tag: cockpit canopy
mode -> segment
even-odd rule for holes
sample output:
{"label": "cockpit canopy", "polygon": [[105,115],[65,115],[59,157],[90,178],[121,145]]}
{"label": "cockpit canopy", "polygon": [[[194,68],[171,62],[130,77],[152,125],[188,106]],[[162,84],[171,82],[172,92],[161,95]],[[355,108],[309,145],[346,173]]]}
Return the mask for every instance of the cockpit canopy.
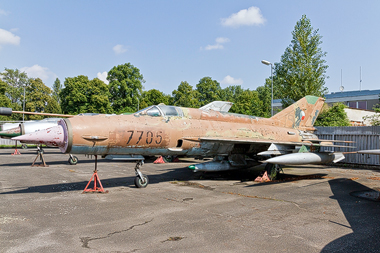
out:
{"label": "cockpit canopy", "polygon": [[134,114],[136,116],[142,116],[161,117],[183,117],[183,113],[181,108],[174,106],[169,106],[161,104],[160,105],[156,105],[150,106],[139,111]]}

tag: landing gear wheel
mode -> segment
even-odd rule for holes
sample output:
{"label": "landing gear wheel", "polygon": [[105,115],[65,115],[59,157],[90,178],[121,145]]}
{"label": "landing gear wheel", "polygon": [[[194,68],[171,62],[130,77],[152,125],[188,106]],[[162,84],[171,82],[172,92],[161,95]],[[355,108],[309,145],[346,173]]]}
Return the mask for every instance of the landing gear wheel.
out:
{"label": "landing gear wheel", "polygon": [[70,156],[69,160],[68,161],[70,165],[76,165],[78,161],[78,158],[75,156]]}
{"label": "landing gear wheel", "polygon": [[142,178],[141,178],[138,176],[135,177],[134,183],[137,188],[144,188],[148,185],[149,181],[148,177],[146,175],[142,175]]}
{"label": "landing gear wheel", "polygon": [[22,149],[27,149],[28,148],[26,144],[22,144]]}
{"label": "landing gear wheel", "polygon": [[265,169],[270,180],[275,180],[277,177],[280,171],[282,171],[282,169],[280,165],[276,164],[267,163],[267,166],[266,164]]}

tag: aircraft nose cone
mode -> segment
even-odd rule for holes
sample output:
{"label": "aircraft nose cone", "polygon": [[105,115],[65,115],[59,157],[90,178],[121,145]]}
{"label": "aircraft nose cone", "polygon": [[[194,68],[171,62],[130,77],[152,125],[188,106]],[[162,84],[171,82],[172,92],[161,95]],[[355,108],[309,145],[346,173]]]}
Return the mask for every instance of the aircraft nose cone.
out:
{"label": "aircraft nose cone", "polygon": [[12,138],[12,140],[17,140],[25,143],[38,144],[44,144],[48,146],[62,147],[65,145],[64,140],[64,131],[62,126],[58,125],[50,128],[23,135],[16,137]]}

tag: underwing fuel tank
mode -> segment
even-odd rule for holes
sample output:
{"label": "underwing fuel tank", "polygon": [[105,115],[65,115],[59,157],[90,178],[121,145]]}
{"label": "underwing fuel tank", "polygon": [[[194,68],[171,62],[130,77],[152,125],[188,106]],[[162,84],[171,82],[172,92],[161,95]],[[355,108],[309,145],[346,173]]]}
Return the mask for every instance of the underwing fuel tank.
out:
{"label": "underwing fuel tank", "polygon": [[247,164],[245,165],[232,166],[229,161],[225,160],[221,160],[223,161],[214,161],[196,164],[195,165],[191,165],[187,168],[196,172],[200,171],[207,172],[223,171],[241,169],[252,167],[258,165],[258,163],[253,161],[247,161]]}
{"label": "underwing fuel tank", "polygon": [[60,118],[47,118],[47,119],[35,121],[28,121],[20,123],[8,123],[4,124],[2,131],[0,133],[0,137],[3,138],[10,138],[22,135],[27,134],[49,128],[57,125]]}
{"label": "underwing fuel tank", "polygon": [[293,153],[279,156],[268,159],[265,162],[273,164],[288,165],[296,165],[313,164],[328,163],[333,162],[335,163],[345,158],[343,154],[341,153],[334,153],[321,152],[317,153]]}

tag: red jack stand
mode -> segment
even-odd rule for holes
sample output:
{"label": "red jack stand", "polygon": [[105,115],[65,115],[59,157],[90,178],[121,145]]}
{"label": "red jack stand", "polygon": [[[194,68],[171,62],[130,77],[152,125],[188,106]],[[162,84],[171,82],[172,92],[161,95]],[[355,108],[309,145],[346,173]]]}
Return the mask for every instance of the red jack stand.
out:
{"label": "red jack stand", "polygon": [[17,142],[16,140],[15,150],[13,154],[11,155],[20,155],[22,154],[18,151],[17,146]]}
{"label": "red jack stand", "polygon": [[15,153],[10,154],[13,155],[20,155],[22,154],[18,151],[17,147],[14,152]]}
{"label": "red jack stand", "polygon": [[[90,180],[85,188],[82,193],[86,193],[88,192],[95,193],[93,192],[104,193],[108,193],[108,189],[107,191],[104,191],[104,189],[102,185],[98,175],[97,172],[97,155],[95,155],[95,169],[93,174]],[[94,185],[93,189],[88,189],[88,187],[90,184],[93,179],[94,181]],[[99,186],[101,187],[97,187],[97,183]]]}

